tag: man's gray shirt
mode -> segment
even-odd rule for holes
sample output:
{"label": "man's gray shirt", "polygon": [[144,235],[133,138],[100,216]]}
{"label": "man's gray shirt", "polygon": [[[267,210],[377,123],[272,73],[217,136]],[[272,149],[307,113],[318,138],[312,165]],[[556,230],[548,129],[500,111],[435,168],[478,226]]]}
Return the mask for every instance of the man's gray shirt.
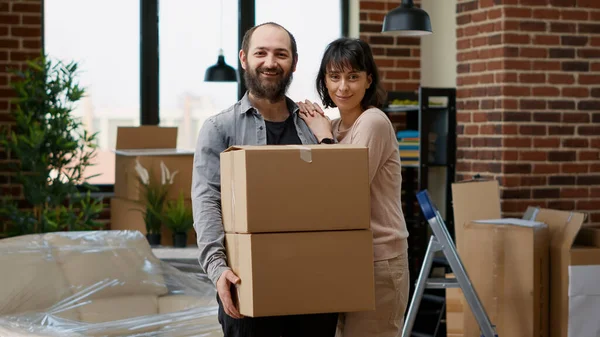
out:
{"label": "man's gray shirt", "polygon": [[[201,266],[215,285],[222,272],[228,269],[224,245],[224,228],[222,223],[220,181],[220,153],[233,145],[266,145],[267,141],[265,121],[259,112],[252,106],[246,93],[242,99],[231,107],[216,115],[209,117],[204,123],[199,134],[194,157],[194,167],[192,181],[192,200],[194,220],[194,227],[197,234],[197,241],[199,249],[199,262]],[[303,144],[317,144],[317,140],[306,124],[298,115],[299,109],[293,101],[286,97],[287,108],[292,115],[298,136]]]}

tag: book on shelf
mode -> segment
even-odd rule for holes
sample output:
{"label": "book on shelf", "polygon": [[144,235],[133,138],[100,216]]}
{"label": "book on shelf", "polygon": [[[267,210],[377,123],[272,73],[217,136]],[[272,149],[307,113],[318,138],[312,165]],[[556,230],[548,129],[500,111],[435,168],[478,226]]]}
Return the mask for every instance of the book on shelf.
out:
{"label": "book on shelf", "polygon": [[397,138],[398,142],[407,142],[411,143],[413,142],[417,143],[419,142],[419,138]]}
{"label": "book on shelf", "polygon": [[418,140],[419,138],[419,131],[415,130],[401,130],[397,132],[396,135],[398,139],[403,139],[412,138]]}
{"label": "book on shelf", "polygon": [[408,167],[412,167],[420,165],[418,160],[402,160],[401,158],[401,166]]}
{"label": "book on shelf", "polygon": [[419,148],[419,144],[414,144],[398,143],[399,150],[402,151],[407,150],[405,151],[417,150],[418,152]]}
{"label": "book on shelf", "polygon": [[418,158],[419,156],[420,155],[418,150],[407,151],[405,150],[400,150],[400,156],[403,158],[415,157]]}

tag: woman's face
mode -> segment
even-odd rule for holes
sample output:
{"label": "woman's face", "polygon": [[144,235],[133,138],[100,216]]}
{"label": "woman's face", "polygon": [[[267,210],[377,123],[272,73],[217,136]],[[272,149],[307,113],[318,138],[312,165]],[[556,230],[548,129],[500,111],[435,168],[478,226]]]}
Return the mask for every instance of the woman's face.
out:
{"label": "woman's face", "polygon": [[356,109],[361,109],[361,102],[372,81],[371,76],[367,75],[366,71],[360,71],[344,68],[346,69],[337,69],[329,68],[326,74],[326,86],[330,97],[340,111],[350,111]]}

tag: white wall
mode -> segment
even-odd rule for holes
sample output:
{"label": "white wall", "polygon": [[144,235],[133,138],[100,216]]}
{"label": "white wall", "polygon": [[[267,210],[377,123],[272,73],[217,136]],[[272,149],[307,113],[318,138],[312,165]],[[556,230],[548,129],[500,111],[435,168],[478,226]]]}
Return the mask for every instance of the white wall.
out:
{"label": "white wall", "polygon": [[360,9],[359,11],[360,4],[360,0],[350,0],[349,7],[349,37],[355,38],[359,38],[360,15]]}
{"label": "white wall", "polygon": [[432,25],[433,34],[423,37],[421,41],[421,85],[425,87],[455,87],[457,74],[456,70],[457,66],[456,33],[456,8],[457,0],[422,0],[422,8],[429,14]]}

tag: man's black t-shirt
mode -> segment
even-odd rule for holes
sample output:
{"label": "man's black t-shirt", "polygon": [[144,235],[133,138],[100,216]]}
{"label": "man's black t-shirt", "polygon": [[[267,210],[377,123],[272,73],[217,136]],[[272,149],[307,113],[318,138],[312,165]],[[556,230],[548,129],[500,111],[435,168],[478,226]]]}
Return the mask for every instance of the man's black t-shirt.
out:
{"label": "man's black t-shirt", "polygon": [[277,122],[265,121],[266,126],[267,142],[268,145],[273,145],[302,144],[293,121],[293,117],[290,113],[290,115],[285,121],[281,122]]}

